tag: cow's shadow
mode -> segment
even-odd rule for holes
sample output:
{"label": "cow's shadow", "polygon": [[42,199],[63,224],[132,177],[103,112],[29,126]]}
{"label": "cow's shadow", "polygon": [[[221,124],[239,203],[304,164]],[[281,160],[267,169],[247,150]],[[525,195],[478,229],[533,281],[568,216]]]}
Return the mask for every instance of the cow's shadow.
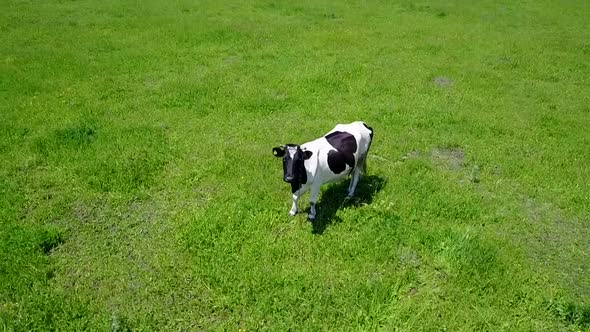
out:
{"label": "cow's shadow", "polygon": [[[343,181],[332,184],[323,192],[317,206],[317,213],[316,220],[312,222],[312,232],[315,234],[323,234],[327,227],[334,223],[338,223],[342,221],[336,214],[338,210],[344,207],[357,206],[371,203],[375,194],[379,192],[386,184],[386,179],[376,175],[366,175],[361,178],[357,186],[354,198],[346,199],[348,191],[349,181]],[[307,212],[310,212],[308,207]]]}

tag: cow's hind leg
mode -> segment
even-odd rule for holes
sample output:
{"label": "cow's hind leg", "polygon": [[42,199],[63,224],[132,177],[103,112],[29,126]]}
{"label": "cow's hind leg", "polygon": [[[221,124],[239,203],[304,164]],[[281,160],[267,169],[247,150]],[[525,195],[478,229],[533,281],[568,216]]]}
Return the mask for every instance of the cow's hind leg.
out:
{"label": "cow's hind leg", "polygon": [[363,157],[363,158],[359,160],[357,167],[353,170],[353,174],[349,185],[347,198],[349,198],[353,197],[356,190],[356,188],[361,177],[366,171],[366,158]]}
{"label": "cow's hind leg", "polygon": [[348,193],[347,198],[349,198],[353,197],[356,189],[356,187],[360,179],[360,168],[357,167],[353,172],[352,179],[351,177],[350,184],[348,189]]}

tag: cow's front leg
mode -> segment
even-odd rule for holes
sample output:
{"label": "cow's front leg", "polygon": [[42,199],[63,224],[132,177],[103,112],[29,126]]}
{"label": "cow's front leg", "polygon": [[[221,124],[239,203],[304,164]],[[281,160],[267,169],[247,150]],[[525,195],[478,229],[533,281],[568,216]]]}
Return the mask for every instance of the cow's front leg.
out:
{"label": "cow's front leg", "polygon": [[320,185],[313,185],[311,189],[310,206],[310,213],[308,217],[309,221],[314,221],[316,218],[316,207],[318,200],[320,189]]}
{"label": "cow's front leg", "polygon": [[292,207],[289,213],[291,216],[295,216],[298,212],[298,201],[301,195],[306,191],[305,187],[302,187],[293,193],[293,200]]}

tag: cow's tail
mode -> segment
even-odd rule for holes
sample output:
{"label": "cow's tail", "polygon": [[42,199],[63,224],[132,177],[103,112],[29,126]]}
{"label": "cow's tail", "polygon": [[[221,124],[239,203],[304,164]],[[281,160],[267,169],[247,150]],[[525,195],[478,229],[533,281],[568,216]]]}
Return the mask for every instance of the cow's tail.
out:
{"label": "cow's tail", "polygon": [[361,158],[361,162],[359,163],[361,174],[365,175],[366,173],[367,175],[367,168],[366,164],[368,156],[369,151],[373,140],[374,135],[374,131],[372,127],[368,126],[367,124],[363,122],[363,124],[369,131],[370,140],[367,149],[364,154]]}

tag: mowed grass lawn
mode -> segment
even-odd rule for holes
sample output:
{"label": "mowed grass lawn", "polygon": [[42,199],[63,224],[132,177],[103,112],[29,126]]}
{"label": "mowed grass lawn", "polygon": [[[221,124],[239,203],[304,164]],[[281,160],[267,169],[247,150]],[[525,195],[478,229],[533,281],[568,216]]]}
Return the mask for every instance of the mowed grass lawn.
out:
{"label": "mowed grass lawn", "polygon": [[[590,1],[246,1],[61,1],[1,1],[0,7],[0,328],[7,330],[266,330],[270,331],[397,330],[577,331],[590,329]],[[272,156],[271,148],[283,143],[302,143],[319,137],[338,124],[362,119],[376,130],[367,172],[356,199],[343,205],[347,181],[323,187],[316,224],[306,221],[306,212],[290,219],[290,187],[282,181],[282,163]],[[300,206],[308,210],[308,194]]]}

